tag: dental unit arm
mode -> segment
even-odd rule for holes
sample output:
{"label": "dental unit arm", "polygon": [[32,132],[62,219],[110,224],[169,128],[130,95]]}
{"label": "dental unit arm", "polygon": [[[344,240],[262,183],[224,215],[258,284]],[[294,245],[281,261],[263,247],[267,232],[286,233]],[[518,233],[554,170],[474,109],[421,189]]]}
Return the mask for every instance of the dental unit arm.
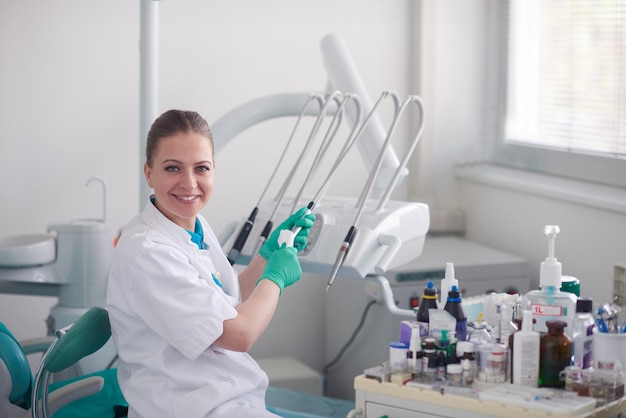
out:
{"label": "dental unit arm", "polygon": [[[386,133],[378,116],[374,113],[371,120],[364,124],[358,146],[367,170],[378,171],[371,181],[371,197],[361,197],[358,202],[348,197],[325,197],[321,203],[316,202],[313,211],[317,219],[310,231],[307,247],[298,254],[303,272],[354,278],[381,277],[389,270],[407,263],[421,254],[430,222],[429,207],[424,203],[388,200],[390,192],[402,176],[406,176],[406,159],[399,163],[392,146],[387,147]],[[272,118],[287,116],[297,116],[310,93],[269,96],[251,101],[228,113],[212,125],[216,152],[236,135],[253,125]],[[363,113],[369,114],[374,107],[342,40],[337,35],[329,35],[323,39],[321,45],[324,61],[329,77],[327,93],[338,90],[346,94],[353,94],[360,98]],[[283,219],[291,215],[293,208],[300,207],[311,201],[304,197],[303,201],[296,200],[292,194],[277,204],[271,198],[259,203],[255,224],[249,231],[250,241],[261,235],[262,224],[271,219]],[[247,242],[241,249],[236,263],[247,264],[255,253],[254,243]],[[233,234],[219,237],[222,246],[227,249],[233,244]],[[345,107],[349,122],[356,123],[356,107]],[[349,236],[352,242],[344,246],[339,259],[336,251],[346,240]],[[313,107],[308,107],[306,116],[319,116]],[[354,225],[354,216],[360,205],[359,226]],[[331,117],[337,109],[330,106],[324,114]],[[421,103],[416,96],[410,96],[410,100]],[[420,122],[423,127],[423,109]],[[237,228],[230,226],[231,233]],[[234,225],[243,225],[239,220]],[[408,152],[412,152],[416,141]]]}

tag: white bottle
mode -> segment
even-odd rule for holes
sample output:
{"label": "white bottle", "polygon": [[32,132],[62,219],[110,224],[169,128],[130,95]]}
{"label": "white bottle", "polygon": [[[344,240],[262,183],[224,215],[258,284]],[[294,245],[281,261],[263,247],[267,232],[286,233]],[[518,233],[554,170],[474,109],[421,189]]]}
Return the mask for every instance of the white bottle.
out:
{"label": "white bottle", "polygon": [[572,327],[575,314],[577,297],[572,293],[560,291],[562,271],[561,263],[555,258],[554,253],[556,234],[559,233],[559,227],[554,225],[547,225],[544,229],[544,234],[549,238],[549,253],[545,260],[540,264],[540,285],[541,289],[528,292],[523,298],[523,304],[524,310],[530,310],[535,321],[534,330],[543,333],[547,332],[546,321],[553,320],[558,320],[566,322],[567,326],[564,331],[568,336],[572,336]]}
{"label": "white bottle", "polygon": [[445,307],[447,300],[449,292],[452,290],[452,286],[457,286],[458,290],[458,281],[455,277],[454,264],[450,262],[446,263],[445,277],[441,281],[441,286],[439,308],[442,309]]}
{"label": "white bottle", "polygon": [[593,301],[588,298],[581,298],[577,300],[576,311],[576,315],[573,322],[572,339],[572,364],[583,369],[591,367],[593,344],[593,331],[595,327],[595,321],[592,315],[593,307]]}
{"label": "white bottle", "polygon": [[518,385],[533,387],[537,387],[539,378],[540,344],[540,334],[532,329],[532,313],[526,310],[523,312],[522,329],[513,334],[513,357],[511,361],[513,365],[513,378],[512,383]]}

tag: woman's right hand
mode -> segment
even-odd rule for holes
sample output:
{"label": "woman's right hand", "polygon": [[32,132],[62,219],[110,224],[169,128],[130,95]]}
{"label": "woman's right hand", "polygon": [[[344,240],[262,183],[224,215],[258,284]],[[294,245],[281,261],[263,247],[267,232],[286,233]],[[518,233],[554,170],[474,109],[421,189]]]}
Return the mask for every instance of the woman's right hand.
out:
{"label": "woman's right hand", "polygon": [[291,230],[295,227],[301,228],[294,240],[294,246],[299,251],[303,250],[306,246],[310,228],[312,227],[315,221],[315,216],[312,212],[307,214],[307,207],[302,207],[282,222],[270,235],[267,240],[259,250],[259,254],[267,260],[269,260],[274,251],[280,248],[280,244],[278,242],[281,230],[286,229]]}
{"label": "woman's right hand", "polygon": [[279,286],[281,294],[284,288],[289,286],[299,280],[302,274],[301,266],[297,254],[297,249],[294,247],[287,247],[284,245],[272,253],[269,259],[261,277],[256,283],[264,279],[270,280]]}

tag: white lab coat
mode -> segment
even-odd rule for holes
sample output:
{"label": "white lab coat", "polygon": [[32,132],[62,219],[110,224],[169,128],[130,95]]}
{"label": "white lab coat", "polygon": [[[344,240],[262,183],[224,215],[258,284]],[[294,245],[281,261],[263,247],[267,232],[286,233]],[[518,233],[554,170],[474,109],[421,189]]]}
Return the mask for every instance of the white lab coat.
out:
{"label": "white lab coat", "polygon": [[[169,220],[149,201],[144,210],[125,227],[116,249],[108,281],[107,306],[110,316],[113,338],[119,355],[118,378],[121,390],[129,404],[129,418],[139,417],[148,418],[254,417],[277,416],[266,411],[265,394],[268,384],[267,376],[247,353],[229,351],[212,344],[222,334],[224,321],[238,315],[235,307],[241,303],[237,274],[227,260],[214,233],[204,218],[199,216],[208,250],[199,250],[186,231]],[[212,273],[218,277],[223,289],[213,280]]]}

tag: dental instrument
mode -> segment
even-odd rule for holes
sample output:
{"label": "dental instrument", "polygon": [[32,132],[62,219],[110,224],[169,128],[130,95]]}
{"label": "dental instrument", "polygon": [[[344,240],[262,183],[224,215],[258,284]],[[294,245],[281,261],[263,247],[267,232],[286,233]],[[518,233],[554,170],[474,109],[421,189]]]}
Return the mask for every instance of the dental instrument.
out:
{"label": "dental instrument", "polygon": [[[322,159],[325,155],[341,124],[343,117],[343,113],[347,102],[355,96],[352,94],[345,94],[338,104],[337,110],[330,123],[327,131],[321,143],[317,153],[305,178],[299,190],[294,198],[292,209],[292,212],[296,210],[299,201],[305,188],[308,184],[311,178],[316,171],[320,164]],[[359,125],[357,123],[352,129],[351,136]]]}
{"label": "dental instrument", "polygon": [[[345,259],[357,233],[356,222],[353,222],[340,247],[336,258],[330,273],[326,287],[326,292],[330,289]],[[366,183],[364,190],[368,195],[372,188],[380,167],[391,133],[395,127],[395,123],[392,123],[391,131],[387,134],[387,138],[383,144],[382,150]],[[394,110],[394,114],[393,121],[395,122],[398,118],[398,111],[400,100],[395,92],[389,91],[385,91],[380,96],[365,122],[361,127],[361,131],[364,129],[371,115],[373,115],[378,105],[384,98],[389,97],[393,98]],[[365,193],[363,191],[356,206],[360,208],[357,213],[357,221],[360,216],[366,199],[362,198]]]}
{"label": "dental instrument", "polygon": [[[354,224],[355,212],[355,199],[348,197],[324,197],[328,204],[315,205],[316,221],[310,230],[306,248],[298,253],[303,271],[328,275],[333,269],[336,254],[329,243],[349,241],[344,238],[352,225],[358,230],[359,240],[352,238],[349,253],[337,264],[341,269],[341,277],[354,277],[363,278],[369,274],[382,274],[389,269],[397,267],[414,259],[421,253],[429,223],[429,215],[428,206],[419,202],[390,201],[378,211],[363,212],[363,207],[357,218],[359,224]],[[288,217],[293,202],[284,203],[281,196],[279,204],[264,202],[259,209],[258,220],[266,219],[270,211],[272,217],[279,212]],[[246,244],[241,255],[241,262],[245,264],[255,252]],[[364,121],[350,142],[352,145],[359,138],[365,126]],[[359,207],[364,206],[368,200],[365,190],[358,200]],[[328,176],[317,193],[323,192],[332,176]],[[346,152],[342,152],[332,169],[335,170],[340,159],[346,156]],[[386,93],[384,97],[396,96],[397,108],[401,108],[396,94]],[[256,224],[250,235],[259,234]],[[376,180],[372,174],[367,188]],[[391,147],[387,147],[387,152],[393,151]],[[406,168],[399,167],[400,172]],[[346,255],[345,246],[342,252]],[[230,238],[226,237],[226,244]]]}
{"label": "dental instrument", "polygon": [[[346,105],[350,100],[354,101],[357,112],[356,121],[343,147],[325,179],[313,198],[307,205],[307,209],[305,216],[311,213],[316,205],[321,199],[336,169],[343,158],[359,136],[358,134],[361,123],[362,115],[360,98],[353,94],[348,94],[343,97],[323,139],[317,154],[305,179],[300,189],[294,199],[291,212],[295,211],[301,196],[306,186],[318,167],[329,146],[336,134],[341,123],[342,115]],[[281,231],[281,236],[284,240],[283,242],[293,242],[301,227],[295,227],[290,231]]]}
{"label": "dental instrument", "polygon": [[[325,192],[337,168],[350,149],[357,141],[360,137],[363,130],[381,100],[388,95],[388,92],[384,92],[379,99],[376,104],[366,118],[365,122],[361,122],[362,118],[362,111],[361,102],[359,96],[352,94],[348,94],[340,106],[341,110],[349,98],[355,102],[357,112],[356,121],[344,145],[324,181],[307,207],[309,209],[308,213],[313,210],[314,206],[321,200],[321,197]],[[312,169],[307,177],[299,194],[294,200],[294,205],[291,210],[294,211],[300,195],[303,189],[314,170]],[[325,140],[323,143],[324,150],[320,149],[319,157],[325,152],[330,142]],[[295,236],[299,231],[295,231]],[[326,146],[324,148],[324,142]]]}
{"label": "dental instrument", "polygon": [[[319,103],[321,109],[323,106],[323,97],[317,93],[311,93],[307,99],[298,117],[288,140],[271,176],[267,183],[256,204],[249,216],[247,220],[242,226],[238,235],[232,247],[227,256],[227,258],[231,265],[235,263],[245,243],[254,224],[258,211],[258,207],[261,203],[271,184],[290,146],[302,118],[308,108],[310,103],[316,101]],[[265,228],[271,230],[271,222],[269,227]],[[269,234],[268,230],[265,237]]]}
{"label": "dental instrument", "polygon": [[[382,164],[383,158],[395,130],[398,122],[409,104],[416,103],[420,112],[420,119],[417,131],[404,157],[393,176],[388,186],[380,200],[375,212],[382,211],[398,181],[401,173],[406,166],[421,137],[423,131],[425,118],[422,100],[419,96],[410,96],[398,110],[399,99],[397,95],[393,94],[395,114],[386,139],[379,153],[379,157],[365,187],[360,199],[357,203],[358,207],[357,213],[354,221],[347,234],[340,248],[326,287],[326,293],[334,281],[347,255],[347,253],[356,235],[357,231],[356,226],[360,219],[367,200],[374,184],[375,179]],[[390,239],[392,247],[396,240]]]}
{"label": "dental instrument", "polygon": [[[311,171],[315,171],[318,160],[325,149],[324,144],[330,138],[334,137],[340,124],[333,125],[338,116],[342,113],[346,100],[340,101],[343,95],[340,91],[335,91],[328,96],[315,122],[303,149],[288,175],[277,195],[275,201],[274,210],[267,221],[259,237],[255,248],[253,254],[258,253],[260,248],[266,240],[272,230],[274,217],[284,198],[291,181],[294,177],[296,172],[302,161],[306,152],[310,147],[318,132],[331,104],[337,103],[338,107],[334,114],[333,120],[330,125],[312,167]],[[312,212],[314,203],[309,202],[306,215]],[[301,189],[306,185],[306,179],[305,181]],[[332,136],[328,136],[332,131]],[[296,209],[292,208],[292,213]],[[294,238],[297,234],[296,231]]]}

